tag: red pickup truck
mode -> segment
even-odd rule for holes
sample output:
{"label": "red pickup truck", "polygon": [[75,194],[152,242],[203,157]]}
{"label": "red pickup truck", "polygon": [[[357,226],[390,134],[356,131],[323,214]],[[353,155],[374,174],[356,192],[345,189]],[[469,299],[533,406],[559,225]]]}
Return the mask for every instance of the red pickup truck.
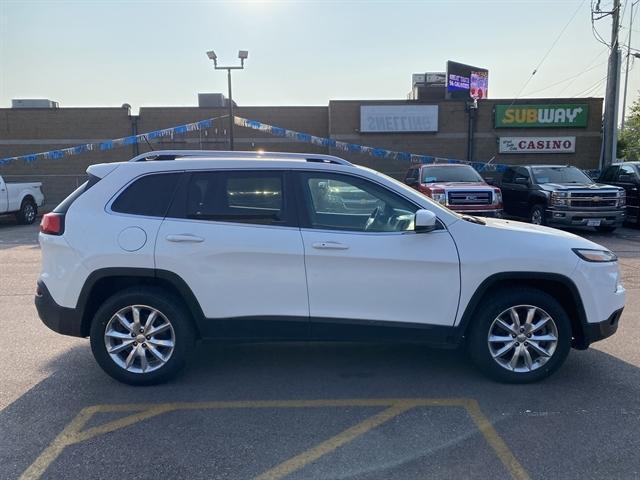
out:
{"label": "red pickup truck", "polygon": [[499,188],[487,184],[477,171],[469,165],[461,164],[412,165],[405,176],[404,182],[410,186],[450,209],[459,213],[491,217],[501,217],[503,208],[501,192]]}

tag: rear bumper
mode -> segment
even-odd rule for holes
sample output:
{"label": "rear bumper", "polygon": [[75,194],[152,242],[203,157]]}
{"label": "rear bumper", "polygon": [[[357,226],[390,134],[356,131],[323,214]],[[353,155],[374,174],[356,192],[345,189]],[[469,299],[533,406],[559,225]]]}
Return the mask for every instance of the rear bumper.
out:
{"label": "rear bumper", "polygon": [[578,211],[554,209],[546,209],[546,221],[547,225],[558,225],[570,227],[575,226],[587,226],[590,220],[600,220],[600,225],[604,226],[621,227],[625,218],[625,213],[624,209],[620,210],[598,211]]}
{"label": "rear bumper", "polygon": [[586,349],[590,344],[607,338],[613,335],[618,330],[619,321],[623,311],[622,307],[611,314],[609,318],[601,322],[595,323],[588,323],[583,326],[583,342],[573,346],[579,349]]}
{"label": "rear bumper", "polygon": [[75,309],[63,307],[57,304],[53,298],[42,280],[38,280],[35,301],[35,305],[39,316],[42,321],[47,327],[56,332],[65,335],[80,337],[84,337],[82,330],[81,314]]}

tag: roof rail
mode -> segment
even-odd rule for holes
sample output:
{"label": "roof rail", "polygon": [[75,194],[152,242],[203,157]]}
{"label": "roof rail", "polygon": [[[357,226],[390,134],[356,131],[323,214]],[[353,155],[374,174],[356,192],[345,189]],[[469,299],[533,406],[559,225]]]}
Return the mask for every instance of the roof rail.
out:
{"label": "roof rail", "polygon": [[159,150],[148,152],[138,155],[130,160],[130,162],[135,162],[159,160],[173,160],[187,158],[205,158],[209,159],[216,158],[226,159],[231,158],[266,159],[278,159],[305,160],[309,162],[328,163],[353,166],[351,162],[336,156],[320,154],[280,152],[235,151],[205,150]]}

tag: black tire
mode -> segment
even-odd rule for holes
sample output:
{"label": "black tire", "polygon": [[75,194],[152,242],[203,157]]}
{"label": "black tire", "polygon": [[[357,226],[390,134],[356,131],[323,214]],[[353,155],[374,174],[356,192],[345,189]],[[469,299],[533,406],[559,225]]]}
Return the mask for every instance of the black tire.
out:
{"label": "black tire", "polygon": [[[484,374],[498,381],[508,383],[528,383],[538,381],[554,373],[565,361],[570,349],[572,333],[570,321],[562,306],[550,294],[531,288],[513,288],[499,291],[495,291],[482,301],[476,311],[467,340],[468,352],[471,358]],[[516,372],[503,366],[494,359],[489,346],[489,334],[492,325],[499,315],[512,307],[521,305],[537,307],[550,316],[557,330],[557,343],[555,349],[546,362],[533,370]],[[503,360],[507,360],[511,351],[508,351]],[[547,345],[543,342],[537,342],[536,345]],[[504,345],[497,343],[497,349]],[[512,342],[517,342],[519,338],[515,338]],[[529,345],[527,351],[533,351]],[[525,368],[523,356],[522,368]],[[520,310],[526,313],[527,308]]]}
{"label": "black tire", "polygon": [[20,209],[16,214],[16,218],[19,224],[28,225],[33,224],[37,216],[37,206],[34,201],[30,198],[25,198],[22,202]]}
{"label": "black tire", "polygon": [[[165,382],[172,378],[182,369],[194,352],[196,336],[191,316],[181,301],[173,295],[163,289],[151,287],[134,287],[117,293],[105,301],[97,311],[91,324],[90,337],[91,348],[95,359],[100,366],[108,375],[121,382],[132,385],[151,385]],[[166,362],[154,370],[146,372],[137,372],[129,371],[122,366],[118,365],[108,352],[105,336],[105,331],[109,322],[116,313],[130,306],[135,306],[148,306],[160,312],[171,325],[170,335],[172,335],[174,346]],[[143,354],[152,360],[158,362],[149,350]],[[132,366],[137,362],[141,365],[139,357]],[[145,350],[150,348],[144,343]],[[140,319],[143,324],[143,312]],[[120,340],[123,344],[126,340]],[[122,353],[126,355],[128,350]]]}
{"label": "black tire", "polygon": [[615,231],[617,227],[613,226],[598,226],[594,228],[601,233],[611,233]]}
{"label": "black tire", "polygon": [[545,209],[544,205],[540,204],[536,204],[532,206],[529,217],[529,222],[533,224],[542,225],[546,225],[545,216]]}

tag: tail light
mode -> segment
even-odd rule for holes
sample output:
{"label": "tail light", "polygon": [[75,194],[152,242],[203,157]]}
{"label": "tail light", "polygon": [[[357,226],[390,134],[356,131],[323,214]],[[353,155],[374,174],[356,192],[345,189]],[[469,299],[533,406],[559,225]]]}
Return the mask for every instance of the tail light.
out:
{"label": "tail light", "polygon": [[41,221],[40,228],[40,232],[44,234],[53,235],[62,235],[64,232],[64,214],[56,213],[48,213],[43,216]]}

